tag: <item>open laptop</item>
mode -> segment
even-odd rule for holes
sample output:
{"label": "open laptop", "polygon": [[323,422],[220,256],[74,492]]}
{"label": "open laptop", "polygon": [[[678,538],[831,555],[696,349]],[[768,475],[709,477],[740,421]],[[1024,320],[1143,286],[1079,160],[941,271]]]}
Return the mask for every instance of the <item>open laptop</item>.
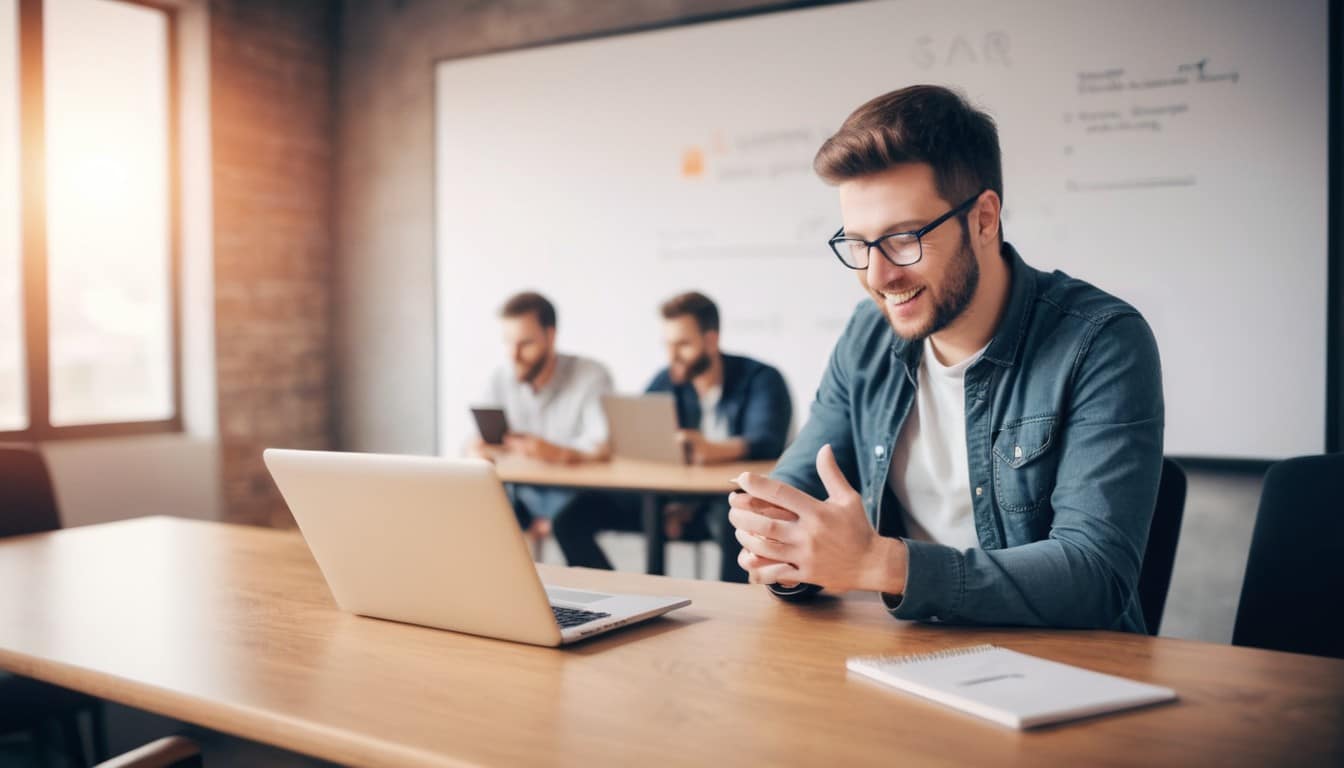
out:
{"label": "open laptop", "polygon": [[686,463],[682,446],[674,439],[678,426],[674,397],[669,394],[658,393],[635,396],[603,395],[602,402],[607,421],[612,452],[617,457],[668,463]]}
{"label": "open laptop", "polygon": [[537,645],[560,646],[689,605],[688,599],[605,593],[544,586],[492,463],[481,460],[268,449],[263,458],[285,499],[339,607],[352,613]]}

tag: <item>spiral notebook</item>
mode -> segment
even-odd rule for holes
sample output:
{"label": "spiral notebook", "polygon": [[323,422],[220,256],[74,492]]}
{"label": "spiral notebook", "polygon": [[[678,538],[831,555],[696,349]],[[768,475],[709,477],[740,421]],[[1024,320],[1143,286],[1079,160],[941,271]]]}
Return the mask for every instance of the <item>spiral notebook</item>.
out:
{"label": "spiral notebook", "polygon": [[1023,729],[1168,701],[1176,699],[1174,690],[1103,674],[990,645],[982,645],[921,655],[852,657],[847,660],[847,669],[896,688],[1007,726]]}

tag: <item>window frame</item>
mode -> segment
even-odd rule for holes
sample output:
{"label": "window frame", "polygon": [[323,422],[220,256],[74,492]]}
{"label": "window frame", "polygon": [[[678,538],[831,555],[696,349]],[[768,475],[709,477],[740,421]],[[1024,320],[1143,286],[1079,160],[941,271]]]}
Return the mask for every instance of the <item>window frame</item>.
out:
{"label": "window frame", "polygon": [[47,229],[44,0],[18,0],[20,198],[21,233],[20,261],[25,349],[28,426],[23,430],[0,431],[0,441],[42,441],[182,432],[182,307],[180,111],[180,77],[177,9],[169,4],[145,0],[108,0],[152,9],[165,14],[167,39],[168,155],[169,296],[172,417],[161,420],[112,422],[53,426],[50,419],[49,313]]}

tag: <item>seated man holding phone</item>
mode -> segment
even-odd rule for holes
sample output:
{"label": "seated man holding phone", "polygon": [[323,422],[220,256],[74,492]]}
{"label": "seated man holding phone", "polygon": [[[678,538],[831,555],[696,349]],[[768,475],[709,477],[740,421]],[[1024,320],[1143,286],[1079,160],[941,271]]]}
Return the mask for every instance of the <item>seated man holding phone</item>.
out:
{"label": "seated man holding phone", "polygon": [[[552,463],[569,464],[606,458],[607,428],[601,404],[602,396],[613,391],[612,379],[606,367],[595,360],[556,352],[557,317],[553,304],[537,292],[524,292],[509,298],[500,311],[504,342],[511,360],[494,371],[479,402],[502,411],[503,419],[486,408],[473,408],[483,434],[470,449],[472,454],[489,459],[511,455]],[[573,497],[574,491],[512,484],[507,488],[520,524],[532,540],[540,540],[550,533],[552,519]]]}
{"label": "seated man holding phone", "polygon": [[[791,400],[785,381],[777,369],[746,357],[722,354],[719,347],[719,312],[713,301],[701,293],[691,292],[673,297],[661,306],[669,364],[648,386],[647,393],[670,393],[674,399],[679,429],[666,437],[680,443],[687,464],[712,464],[777,458],[784,449],[792,416]],[[570,565],[611,569],[609,562],[594,538],[598,530],[640,530],[639,500],[627,495],[604,492],[591,492],[580,495],[554,518],[555,536]],[[739,547],[727,517],[727,505],[722,502],[672,502],[663,508],[670,538],[679,538],[685,525],[703,522],[722,547],[721,580],[746,583],[748,574],[735,562]]]}

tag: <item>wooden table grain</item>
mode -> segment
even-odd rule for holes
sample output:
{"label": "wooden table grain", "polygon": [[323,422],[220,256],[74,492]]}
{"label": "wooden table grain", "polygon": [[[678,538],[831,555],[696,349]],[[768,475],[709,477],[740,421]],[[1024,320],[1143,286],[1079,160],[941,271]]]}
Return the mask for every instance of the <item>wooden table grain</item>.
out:
{"label": "wooden table grain", "polygon": [[[827,598],[801,607],[776,600],[757,587],[541,566],[548,582],[573,587],[687,595],[695,604],[661,619],[557,651],[348,615],[337,608],[298,533],[165,518],[146,518],[0,541],[0,668],[247,738],[343,763],[374,766],[553,765],[1344,765],[1344,661],[1195,642],[1106,632],[951,628],[895,621],[870,597]],[[844,658],[854,654],[924,652],[985,642],[1174,689],[1180,702],[1033,732],[1016,732],[846,675]]]}
{"label": "wooden table grain", "polygon": [[563,488],[634,492],[640,496],[641,520],[646,546],[646,572],[661,576],[664,572],[666,538],[663,530],[660,497],[677,496],[726,497],[733,487],[731,480],[745,472],[766,474],[774,468],[774,461],[741,462],[713,465],[687,465],[620,459],[571,465],[557,465],[509,457],[496,462],[496,471],[504,482]]}

